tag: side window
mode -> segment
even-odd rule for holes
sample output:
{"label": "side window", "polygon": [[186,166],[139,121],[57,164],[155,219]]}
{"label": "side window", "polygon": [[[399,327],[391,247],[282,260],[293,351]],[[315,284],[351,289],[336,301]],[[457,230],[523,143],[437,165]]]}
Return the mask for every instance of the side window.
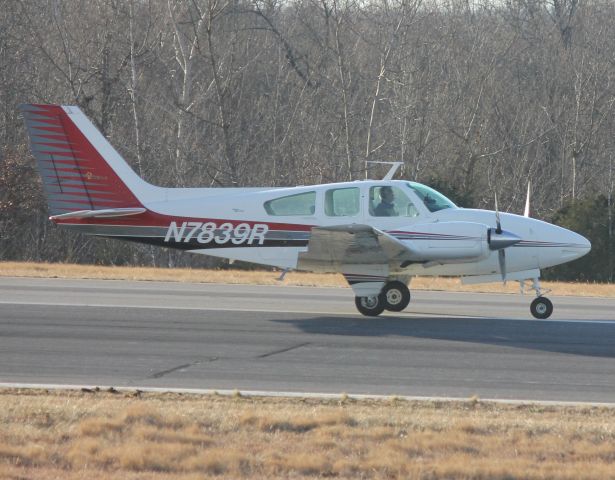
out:
{"label": "side window", "polygon": [[316,192],[315,191],[292,195],[270,200],[264,203],[264,208],[269,215],[278,216],[309,216],[314,214],[315,210],[315,206]]}
{"label": "side window", "polygon": [[402,190],[393,186],[382,186],[380,187],[371,187],[369,197],[369,210],[371,216],[380,217],[416,217],[420,214],[412,202]]}
{"label": "side window", "polygon": [[360,193],[359,188],[352,187],[350,188],[342,188],[327,190],[325,193],[325,214],[328,216],[354,216],[358,214],[360,210]]}

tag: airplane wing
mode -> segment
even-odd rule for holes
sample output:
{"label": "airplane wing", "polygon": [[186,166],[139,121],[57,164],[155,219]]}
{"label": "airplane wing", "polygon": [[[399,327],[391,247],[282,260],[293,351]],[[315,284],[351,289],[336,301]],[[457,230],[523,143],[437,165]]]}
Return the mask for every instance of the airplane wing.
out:
{"label": "airplane wing", "polygon": [[313,228],[309,242],[307,251],[299,254],[298,268],[320,272],[342,273],[357,296],[377,295],[383,286],[391,269],[395,269],[401,263],[415,256],[414,252],[400,241],[388,234],[368,225],[353,224],[338,226]]}
{"label": "airplane wing", "polygon": [[400,241],[388,234],[368,225],[354,224],[330,227],[316,227],[312,229],[307,251],[299,254],[298,268],[323,272],[342,272],[344,266],[353,265],[384,265],[399,264],[414,257],[413,252]]}

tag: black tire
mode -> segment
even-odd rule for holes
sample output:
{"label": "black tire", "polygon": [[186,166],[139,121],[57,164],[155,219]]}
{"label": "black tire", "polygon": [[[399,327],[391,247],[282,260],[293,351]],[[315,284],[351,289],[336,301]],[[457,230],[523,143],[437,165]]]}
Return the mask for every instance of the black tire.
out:
{"label": "black tire", "polygon": [[538,319],[546,319],[550,317],[553,311],[553,304],[548,298],[540,296],[533,300],[530,306],[530,310],[533,316]]}
{"label": "black tire", "polygon": [[390,311],[399,312],[405,309],[411,301],[411,295],[409,289],[405,284],[399,281],[393,281],[386,284],[383,289],[381,295],[384,300],[384,308]]}
{"label": "black tire", "polygon": [[378,316],[384,311],[385,307],[384,297],[383,298],[382,294],[379,295],[363,297],[355,297],[355,304],[357,308],[360,313],[366,316]]}

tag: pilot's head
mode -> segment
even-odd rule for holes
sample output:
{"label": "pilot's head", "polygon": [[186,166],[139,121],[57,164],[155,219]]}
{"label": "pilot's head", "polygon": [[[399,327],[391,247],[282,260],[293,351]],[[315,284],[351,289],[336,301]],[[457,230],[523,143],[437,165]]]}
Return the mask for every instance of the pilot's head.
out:
{"label": "pilot's head", "polygon": [[380,196],[382,200],[388,203],[392,203],[394,200],[394,193],[391,187],[389,186],[385,186],[380,189]]}

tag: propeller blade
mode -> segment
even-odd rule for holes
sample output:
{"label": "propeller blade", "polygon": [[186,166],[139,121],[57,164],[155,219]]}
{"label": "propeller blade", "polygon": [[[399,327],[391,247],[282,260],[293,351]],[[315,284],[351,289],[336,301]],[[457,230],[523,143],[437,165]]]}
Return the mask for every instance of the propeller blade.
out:
{"label": "propeller blade", "polygon": [[531,182],[529,180],[528,182],[528,186],[527,191],[526,202],[524,212],[524,217],[529,217],[530,207],[530,186]]}
{"label": "propeller blade", "polygon": [[506,262],[505,249],[501,249],[498,251],[498,255],[499,265],[500,271],[504,285],[506,284]]}
{"label": "propeller blade", "polygon": [[499,212],[497,197],[497,193],[496,191],[494,195],[495,197],[495,205],[496,225],[497,225],[496,232],[497,234],[501,234],[502,232],[500,217]]}

